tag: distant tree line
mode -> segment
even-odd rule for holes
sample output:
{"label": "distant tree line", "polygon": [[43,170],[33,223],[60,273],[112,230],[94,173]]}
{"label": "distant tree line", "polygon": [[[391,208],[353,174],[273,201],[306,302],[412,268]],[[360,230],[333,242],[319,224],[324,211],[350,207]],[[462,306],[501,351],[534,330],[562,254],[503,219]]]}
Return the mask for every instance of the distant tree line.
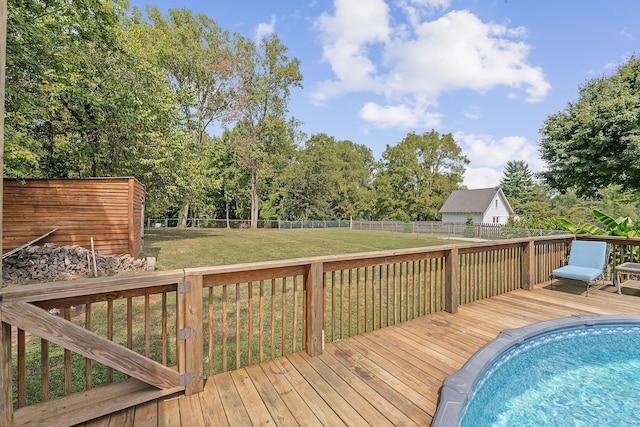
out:
{"label": "distant tree line", "polygon": [[[17,179],[107,176],[134,176],[147,187],[147,216],[194,217],[252,219],[310,220],[317,219],[438,220],[438,211],[452,190],[462,188],[463,176],[468,160],[451,134],[409,132],[402,141],[392,141],[378,161],[366,145],[337,139],[324,133],[306,135],[300,131],[301,124],[289,110],[290,91],[303,88],[299,60],[291,57],[275,33],[257,43],[220,27],[214,19],[183,9],[171,9],[165,16],[156,8],[130,9],[126,0],[17,0],[10,3],[7,27],[7,49],[4,177]],[[602,203],[635,212],[637,200],[632,191],[638,189],[640,65],[633,57],[614,76],[596,79],[581,88],[579,101],[547,119],[542,130],[541,154],[550,167],[539,177],[533,176],[525,162],[508,162],[502,187],[523,220],[546,220],[560,215],[581,223],[575,216],[585,204]]]}

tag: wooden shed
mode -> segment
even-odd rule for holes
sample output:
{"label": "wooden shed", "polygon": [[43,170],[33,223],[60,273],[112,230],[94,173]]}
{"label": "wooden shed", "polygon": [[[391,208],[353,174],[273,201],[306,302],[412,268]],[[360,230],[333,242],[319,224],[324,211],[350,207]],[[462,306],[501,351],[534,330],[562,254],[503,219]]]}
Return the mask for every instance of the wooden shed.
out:
{"label": "wooden shed", "polygon": [[3,180],[3,225],[2,254],[10,251],[44,235],[52,230],[58,229],[35,244],[41,245],[47,242],[52,242],[59,246],[66,245],[78,245],[90,249],[92,237],[96,252],[105,255],[130,254],[135,257],[141,256],[143,247],[145,187],[138,181],[130,177],[111,178]]}

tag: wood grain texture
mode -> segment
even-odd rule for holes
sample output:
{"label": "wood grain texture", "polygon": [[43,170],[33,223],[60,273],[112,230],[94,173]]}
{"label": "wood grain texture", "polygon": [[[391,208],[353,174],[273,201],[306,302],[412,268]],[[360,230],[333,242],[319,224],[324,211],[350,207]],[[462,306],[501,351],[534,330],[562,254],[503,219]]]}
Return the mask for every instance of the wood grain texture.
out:
{"label": "wood grain texture", "polygon": [[142,253],[144,186],[134,178],[120,178],[66,179],[53,179],[3,180],[3,191],[4,199],[2,253],[6,252],[39,236],[57,226],[57,231],[44,239],[40,243],[50,242],[59,246],[75,244],[90,248],[90,238],[94,238],[97,252],[104,255],[114,255],[128,253],[135,257]]}
{"label": "wood grain texture", "polygon": [[60,318],[30,304],[24,303],[2,304],[2,317],[4,321],[35,335],[46,339],[51,342],[103,364],[159,388],[165,389],[179,386],[179,375],[175,370],[160,364],[124,347],[114,343],[70,322]]}

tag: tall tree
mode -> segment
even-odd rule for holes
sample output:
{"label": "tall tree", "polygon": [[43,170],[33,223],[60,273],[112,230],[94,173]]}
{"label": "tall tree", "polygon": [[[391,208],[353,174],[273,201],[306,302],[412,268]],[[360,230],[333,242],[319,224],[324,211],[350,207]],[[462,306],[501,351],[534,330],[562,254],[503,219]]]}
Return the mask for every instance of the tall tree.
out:
{"label": "tall tree", "polygon": [[542,139],[540,145],[541,157],[549,166],[542,176],[549,186],[562,192],[574,187],[579,196],[595,197],[599,190],[611,184],[621,185],[623,189],[640,189],[640,138],[640,58],[631,57],[626,63],[620,66],[614,75],[591,80],[580,88],[578,102],[570,103],[566,109],[547,118],[541,131]]}
{"label": "tall tree", "polygon": [[273,177],[274,169],[284,166],[295,150],[298,122],[292,118],[288,118],[288,105],[291,88],[301,87],[302,75],[300,71],[300,61],[296,58],[291,59],[286,55],[287,49],[280,41],[275,33],[268,38],[263,38],[259,46],[249,40],[238,39],[238,46],[240,54],[239,77],[240,81],[236,109],[237,118],[234,145],[239,164],[249,170],[250,176],[251,208],[251,228],[257,228],[260,201],[259,187],[265,178]]}
{"label": "tall tree", "polygon": [[[207,128],[214,123],[222,124],[231,119],[237,81],[237,58],[232,35],[223,29],[212,19],[202,14],[195,15],[188,9],[170,9],[165,18],[156,7],[149,7],[147,13],[151,28],[147,35],[147,43],[155,48],[158,64],[166,71],[169,82],[174,86],[185,123],[193,135],[190,150],[197,152],[203,160],[207,150],[203,145],[204,137]],[[182,215],[182,226],[186,225],[190,207],[197,199],[189,198],[185,200]],[[195,185],[192,189],[203,189],[210,178],[200,174],[193,181]],[[203,163],[195,169],[201,171],[206,169]]]}
{"label": "tall tree", "polygon": [[517,161],[508,161],[503,172],[503,177],[501,178],[500,185],[506,197],[511,197],[515,199],[525,199],[530,191],[531,192],[534,186],[533,174],[529,168],[528,164],[522,160]]}
{"label": "tall tree", "polygon": [[434,220],[438,219],[438,211],[451,192],[461,187],[465,166],[469,162],[451,134],[440,135],[433,131],[421,134],[410,133],[397,145],[393,147],[388,146],[383,154],[380,169],[375,178],[376,203],[374,218],[379,219],[395,219],[409,221]]}
{"label": "tall tree", "polygon": [[[108,54],[115,56],[118,50],[114,29],[118,19],[117,10],[113,3],[95,0],[71,1],[60,0],[42,1],[19,0],[12,3],[7,25],[6,128],[6,141],[5,174],[9,176],[22,177],[65,175],[67,167],[58,168],[53,159],[59,157],[56,145],[61,141],[57,138],[68,130],[65,115],[68,111],[63,102],[79,96],[87,97],[87,82],[95,77],[93,87],[101,81],[92,67],[82,71],[82,61],[91,52],[98,53],[97,62],[103,62]],[[90,128],[71,129],[74,135],[89,134]],[[70,157],[67,150],[64,157]]]}

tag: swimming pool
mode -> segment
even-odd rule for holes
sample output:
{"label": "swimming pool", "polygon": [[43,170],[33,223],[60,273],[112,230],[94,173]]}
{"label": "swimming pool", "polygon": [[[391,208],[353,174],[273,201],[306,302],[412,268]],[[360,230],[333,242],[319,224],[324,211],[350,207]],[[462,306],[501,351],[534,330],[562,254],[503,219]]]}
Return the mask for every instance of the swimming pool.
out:
{"label": "swimming pool", "polygon": [[640,316],[573,316],[505,331],[475,354],[461,370],[445,379],[441,392],[441,397],[432,427],[506,426],[640,426]]}

